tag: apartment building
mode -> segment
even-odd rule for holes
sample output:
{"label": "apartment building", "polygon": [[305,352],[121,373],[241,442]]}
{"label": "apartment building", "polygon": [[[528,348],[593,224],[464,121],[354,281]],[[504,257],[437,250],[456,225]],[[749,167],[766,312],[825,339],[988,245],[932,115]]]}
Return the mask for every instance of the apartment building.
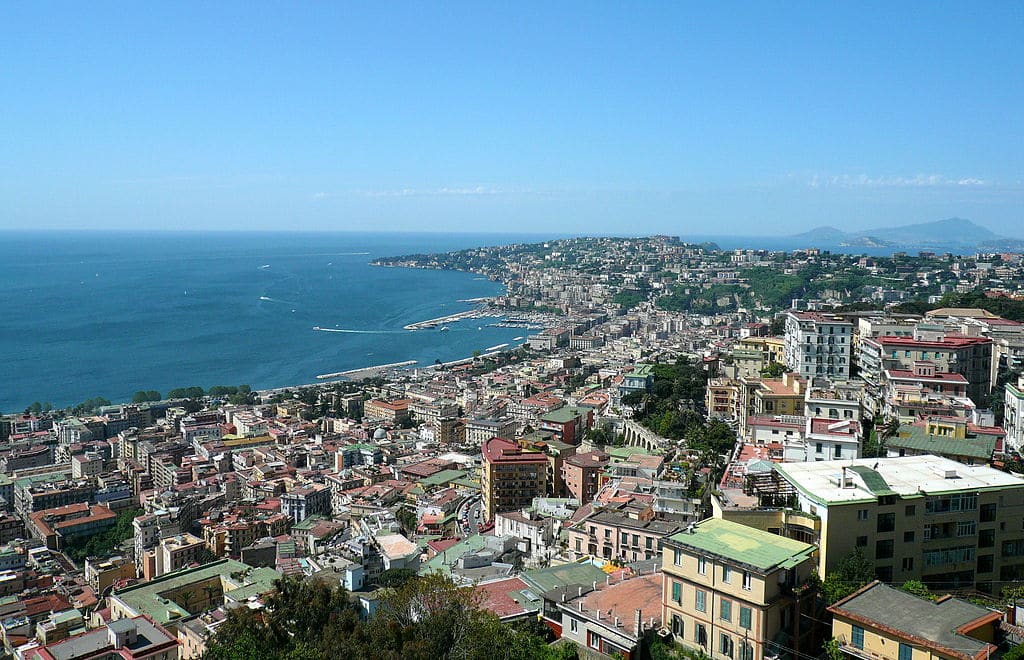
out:
{"label": "apartment building", "polygon": [[652,506],[631,502],[615,508],[601,508],[567,529],[568,552],[573,561],[589,556],[598,557],[607,560],[617,559],[628,562],[652,559],[658,557],[661,540],[681,530],[686,526],[679,522],[656,520]]}
{"label": "apartment building", "polygon": [[1007,383],[1005,387],[1004,404],[1004,427],[1007,433],[1006,442],[1008,447],[1019,451],[1024,445],[1024,375],[1015,383]]}
{"label": "apartment building", "polygon": [[705,397],[705,404],[708,416],[713,419],[736,420],[740,413],[740,386],[735,380],[727,378],[713,378],[708,381]]}
{"label": "apartment building", "polygon": [[365,402],[363,416],[369,421],[375,421],[382,422],[389,425],[396,425],[406,420],[409,416],[409,406],[411,402],[409,399],[399,399],[388,401],[377,399],[372,399]]}
{"label": "apartment building", "polygon": [[517,422],[511,418],[501,418],[499,419],[470,419],[466,421],[464,435],[466,444],[479,446],[491,438],[496,437],[510,438],[515,437],[517,429]]}
{"label": "apartment building", "polygon": [[825,575],[858,547],[875,566],[877,578],[885,582],[923,581],[935,589],[974,586],[982,590],[999,589],[1001,584],[1024,577],[1024,479],[986,466],[968,466],[940,456],[925,455],[888,458],[777,464],[773,467],[780,479],[773,493],[759,493],[777,496],[790,493],[797,509],[814,517],[820,529],[819,575]]}
{"label": "apartment building", "polygon": [[548,459],[546,453],[525,451],[513,441],[494,436],[482,444],[483,464],[481,474],[481,488],[484,520],[491,521],[497,512],[514,511],[530,505],[534,497],[542,497],[546,496]]}
{"label": "apartment building", "polygon": [[932,362],[935,373],[950,373],[961,374],[968,381],[967,394],[975,403],[982,402],[991,390],[993,355],[993,343],[990,338],[947,335],[944,328],[918,324],[913,337],[888,337],[866,338],[862,341],[859,359],[861,376],[876,396],[881,386],[884,370],[913,370],[915,362]]}
{"label": "apartment building", "polygon": [[788,311],[786,315],[785,330],[784,359],[786,366],[794,372],[805,377],[824,375],[837,380],[847,380],[850,375],[851,352],[853,333],[853,323],[841,317],[825,315],[817,312]]}
{"label": "apartment building", "polygon": [[712,518],[694,524],[664,540],[662,556],[663,585],[662,592],[662,621],[677,642],[716,660],[761,660],[772,657],[799,658],[812,649],[815,620],[810,616],[816,595],[811,577],[815,569],[815,546],[725,520]]}
{"label": "apartment building", "polygon": [[155,548],[148,550],[145,554],[141,572],[144,578],[148,580],[189,566],[194,563],[198,563],[202,552],[206,546],[204,540],[189,533],[160,538]]}
{"label": "apartment building", "polygon": [[603,452],[595,451],[574,455],[565,459],[562,466],[562,474],[565,487],[570,497],[577,499],[581,505],[591,502],[601,486],[601,476],[604,470],[609,465],[610,456]]}
{"label": "apartment building", "polygon": [[280,496],[281,512],[297,523],[313,515],[331,516],[331,490],[328,485],[316,483],[294,488]]}

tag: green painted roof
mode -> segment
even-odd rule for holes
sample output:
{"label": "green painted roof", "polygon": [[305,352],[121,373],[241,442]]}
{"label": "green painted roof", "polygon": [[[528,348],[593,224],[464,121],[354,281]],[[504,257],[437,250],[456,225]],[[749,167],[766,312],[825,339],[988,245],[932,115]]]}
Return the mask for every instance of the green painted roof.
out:
{"label": "green painted roof", "polygon": [[645,455],[651,455],[653,453],[642,447],[626,446],[620,447],[606,447],[604,451],[613,459],[616,459],[616,462],[620,462],[627,459],[631,456],[636,454]]}
{"label": "green painted roof", "polygon": [[474,535],[463,540],[437,555],[422,565],[419,571],[419,575],[427,575],[432,573],[451,574],[451,564],[464,554],[481,550],[486,546],[486,539],[480,535]]}
{"label": "green painted roof", "polygon": [[591,411],[591,408],[583,406],[564,406],[541,416],[540,420],[556,423],[567,423]]}
{"label": "green painted roof", "polygon": [[292,525],[292,531],[308,531],[321,522],[330,519],[320,514],[313,514],[301,521]]}
{"label": "green painted roof", "polygon": [[693,533],[683,532],[670,536],[667,542],[752,567],[763,574],[779,568],[790,568],[799,564],[809,557],[815,550],[814,546],[727,520],[712,518],[696,524]]}
{"label": "green painted roof", "polygon": [[419,479],[418,483],[425,487],[438,486],[452,482],[467,476],[467,471],[450,469],[446,469],[424,478]]}
{"label": "green painted roof", "polygon": [[850,469],[860,475],[865,485],[873,494],[881,496],[886,495],[895,495],[895,491],[891,490],[888,484],[882,476],[875,470],[866,466],[850,466]]}
{"label": "green painted roof", "polygon": [[588,562],[579,563],[575,562],[566,564],[529,570],[524,572],[520,575],[521,579],[536,590],[538,594],[563,586],[574,585],[590,585],[595,581],[604,582],[607,575],[602,569]]}
{"label": "green painted roof", "polygon": [[886,440],[886,447],[894,449],[908,449],[918,452],[950,457],[966,457],[988,461],[992,456],[997,443],[997,437],[992,435],[977,434],[973,437],[961,439],[929,435],[926,429],[916,426],[904,425],[900,427],[899,435]]}
{"label": "green painted roof", "polygon": [[654,365],[641,363],[636,365],[633,370],[626,374],[626,377],[639,378],[646,378],[653,375]]}
{"label": "green painted roof", "polygon": [[[241,562],[229,559],[224,559],[197,567],[185,569],[166,574],[148,582],[130,586],[116,592],[112,595],[139,614],[147,614],[156,622],[162,624],[191,615],[183,607],[159,595],[216,577],[220,578],[225,587],[225,596],[236,601],[271,590],[274,581],[282,576],[277,571],[267,568],[253,568]],[[231,573],[245,573],[244,584],[231,578]]]}

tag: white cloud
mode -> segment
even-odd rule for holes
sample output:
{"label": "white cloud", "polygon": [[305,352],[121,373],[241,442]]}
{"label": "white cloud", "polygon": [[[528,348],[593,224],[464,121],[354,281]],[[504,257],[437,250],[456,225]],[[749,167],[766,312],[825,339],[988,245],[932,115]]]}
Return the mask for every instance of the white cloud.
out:
{"label": "white cloud", "polygon": [[883,176],[872,176],[865,174],[842,174],[838,175],[824,174],[812,174],[806,182],[812,188],[826,188],[830,187],[853,188],[867,187],[874,188],[926,188],[960,186],[984,186],[989,185],[988,181],[975,177],[954,178],[939,174],[918,174],[910,176],[895,175]]}

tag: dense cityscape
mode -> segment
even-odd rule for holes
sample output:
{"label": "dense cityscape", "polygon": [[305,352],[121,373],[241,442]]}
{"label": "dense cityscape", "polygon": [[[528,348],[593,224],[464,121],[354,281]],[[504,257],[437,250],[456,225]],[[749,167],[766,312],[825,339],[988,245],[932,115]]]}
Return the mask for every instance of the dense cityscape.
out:
{"label": "dense cityscape", "polygon": [[445,363],[384,365],[322,376],[319,382],[274,389],[188,383],[170,392],[139,391],[130,403],[97,397],[66,408],[38,401],[0,418],[0,628],[5,656],[25,660],[381,657],[626,658],[970,660],[1020,656],[1024,629],[1024,509],[1024,257],[1014,253],[850,255],[823,250],[730,250],[659,235],[642,238],[577,238],[378,259],[374,266],[468,271],[503,284],[505,291],[458,313],[405,326],[408,332],[439,332],[486,317],[523,332],[517,341]]}

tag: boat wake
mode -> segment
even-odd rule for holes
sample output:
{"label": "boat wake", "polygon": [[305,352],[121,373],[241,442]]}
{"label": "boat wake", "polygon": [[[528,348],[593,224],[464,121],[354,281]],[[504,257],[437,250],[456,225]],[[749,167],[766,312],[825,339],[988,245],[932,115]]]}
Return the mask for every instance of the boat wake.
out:
{"label": "boat wake", "polygon": [[369,330],[349,329],[325,328],[318,326],[314,326],[312,330],[322,332],[344,333],[355,334],[397,334],[401,333],[404,334],[404,331],[383,330]]}

